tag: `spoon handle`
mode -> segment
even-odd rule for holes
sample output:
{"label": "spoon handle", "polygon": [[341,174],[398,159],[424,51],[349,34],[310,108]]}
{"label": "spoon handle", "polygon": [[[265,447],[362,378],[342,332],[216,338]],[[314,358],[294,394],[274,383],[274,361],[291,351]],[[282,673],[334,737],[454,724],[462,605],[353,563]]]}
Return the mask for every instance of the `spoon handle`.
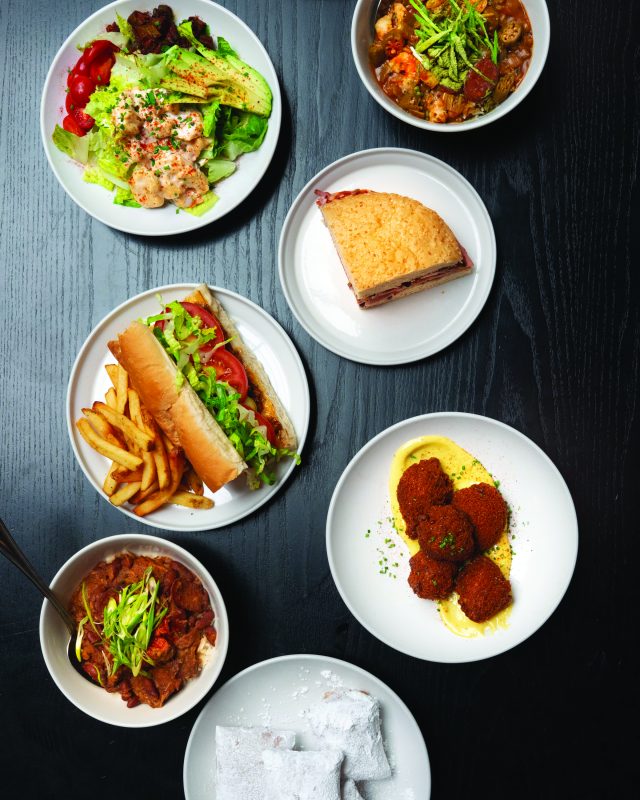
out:
{"label": "spoon handle", "polygon": [[50,601],[65,623],[73,637],[75,634],[75,623],[70,614],[47,585],[37,573],[30,563],[13,538],[2,519],[0,517],[0,552],[25,575],[46,598]]}

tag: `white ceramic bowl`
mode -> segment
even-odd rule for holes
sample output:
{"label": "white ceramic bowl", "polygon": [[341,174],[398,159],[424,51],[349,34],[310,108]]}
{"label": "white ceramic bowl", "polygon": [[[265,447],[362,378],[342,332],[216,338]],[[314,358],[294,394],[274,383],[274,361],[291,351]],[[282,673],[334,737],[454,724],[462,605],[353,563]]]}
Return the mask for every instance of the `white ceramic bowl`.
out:
{"label": "white ceramic bowl", "polygon": [[45,599],[41,610],[39,631],[42,652],[47,667],[55,683],[68,700],[88,715],[103,722],[121,727],[138,728],[154,726],[175,719],[188,711],[206,696],[220,674],[228,649],[229,631],[227,614],[223,599],[214,580],[201,563],[181,547],[163,539],[141,534],[123,534],[105,538],[88,545],[73,556],[62,566],[50,584],[65,604],[82,580],[98,563],[125,551],[148,556],[167,556],[181,563],[198,576],[209,595],[215,616],[214,624],[217,632],[216,645],[209,653],[200,675],[192,679],[161,708],[155,709],[145,705],[128,708],[119,694],[108,692],[84,679],[69,662],[67,654],[68,632],[62,621],[50,603]]}
{"label": "white ceramic bowl", "polygon": [[261,73],[273,92],[273,105],[266,136],[259,150],[241,155],[236,163],[237,171],[213,189],[220,198],[214,207],[200,217],[184,212],[176,213],[175,205],[168,203],[157,209],[129,208],[113,204],[113,194],[102,187],[82,181],[84,168],[56,148],[51,137],[56,124],[61,125],[65,113],[65,92],[68,69],[74,66],[80,54],[77,48],[94,38],[114,21],[116,12],[125,18],[135,10],[150,10],[159,4],[150,0],[117,0],[94,13],[75,29],[57,53],[49,70],[42,94],[40,120],[42,141],[49,164],[61,185],[74,202],[96,219],[116,229],[133,234],[160,236],[182,233],[199,228],[222,217],[233,209],[253,191],[270,164],[277,144],[281,122],[281,98],[276,72],[264,47],[246,24],[231,12],[209,0],[173,0],[170,4],[178,21],[196,15],[209,24],[214,40],[219,36],[226,38],[244,60]]}
{"label": "white ceramic bowl", "polygon": [[550,25],[548,9],[545,0],[523,0],[532,26],[534,43],[532,58],[529,68],[519,87],[502,103],[493,110],[477,118],[459,123],[432,123],[414,116],[401,108],[383,92],[369,63],[368,50],[373,38],[373,27],[376,9],[380,0],[358,0],[352,20],[351,37],[352,54],[360,77],[365,87],[376,101],[385,109],[400,120],[424,130],[449,133],[468,131],[488,124],[502,117],[518,105],[531,91],[541,74],[546,61],[550,40]]}

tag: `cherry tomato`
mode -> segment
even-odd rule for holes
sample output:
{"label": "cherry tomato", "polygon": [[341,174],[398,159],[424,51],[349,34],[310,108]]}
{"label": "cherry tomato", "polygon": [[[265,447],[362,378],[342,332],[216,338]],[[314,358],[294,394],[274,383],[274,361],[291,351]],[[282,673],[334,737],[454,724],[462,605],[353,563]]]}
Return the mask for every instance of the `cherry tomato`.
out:
{"label": "cherry tomato", "polygon": [[94,81],[88,76],[75,74],[72,79],[69,86],[71,95],[74,101],[79,107],[84,107],[87,103],[91,94],[95,91],[96,85]]}
{"label": "cherry tomato", "polygon": [[119,49],[114,43],[108,40],[96,40],[85,50],[82,58],[86,63],[90,65],[100,57],[107,55],[111,55]]}
{"label": "cherry tomato", "polygon": [[88,63],[84,59],[84,57],[81,57],[73,68],[69,71],[67,79],[67,85],[70,87],[72,80],[78,75],[89,76],[89,67]]}
{"label": "cherry tomato", "polygon": [[208,367],[214,367],[216,371],[216,379],[222,382],[226,382],[240,394],[240,402],[246,398],[248,391],[248,378],[243,365],[234,355],[224,348],[221,347],[214,351],[208,358],[205,365]]}
{"label": "cherry tomato", "polygon": [[275,430],[271,422],[259,412],[252,410],[255,416],[257,422],[259,426],[265,426],[267,433],[267,438],[270,444],[275,447],[276,445],[276,435]]}
{"label": "cherry tomato", "polygon": [[93,126],[95,121],[91,116],[87,114],[80,108],[75,108],[71,113],[71,115],[78,125],[84,132],[88,132]]}
{"label": "cherry tomato", "polygon": [[106,86],[109,82],[111,70],[115,62],[115,58],[110,53],[93,61],[90,65],[89,70],[89,74],[92,80],[99,86]]}
{"label": "cherry tomato", "polygon": [[65,103],[66,110],[70,115],[76,109],[78,108],[78,104],[74,100],[70,92],[67,92]]}
{"label": "cherry tomato", "polygon": [[81,137],[85,135],[86,131],[82,128],[79,125],[72,115],[67,115],[63,120],[62,127],[66,130],[76,135]]}
{"label": "cherry tomato", "polygon": [[[470,70],[464,85],[464,95],[469,101],[478,102],[484,98],[493,83],[498,79],[499,73],[498,66],[488,57],[482,59],[475,64],[475,69],[479,71]],[[478,72],[482,73],[481,76]]]}

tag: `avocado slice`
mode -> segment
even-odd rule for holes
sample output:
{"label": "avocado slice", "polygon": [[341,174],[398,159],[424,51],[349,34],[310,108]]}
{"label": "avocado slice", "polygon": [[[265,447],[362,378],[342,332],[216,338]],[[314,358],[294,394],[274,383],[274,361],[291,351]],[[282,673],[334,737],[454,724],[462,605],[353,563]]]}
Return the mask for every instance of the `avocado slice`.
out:
{"label": "avocado slice", "polygon": [[179,33],[187,38],[198,52],[193,52],[177,47],[167,52],[167,65],[177,77],[206,88],[209,99],[219,99],[221,103],[238,109],[252,112],[266,117],[270,115],[272,107],[272,92],[267,82],[261,74],[242,60],[227,46],[221,52],[205,48],[193,35],[190,22],[184,22],[178,26]]}

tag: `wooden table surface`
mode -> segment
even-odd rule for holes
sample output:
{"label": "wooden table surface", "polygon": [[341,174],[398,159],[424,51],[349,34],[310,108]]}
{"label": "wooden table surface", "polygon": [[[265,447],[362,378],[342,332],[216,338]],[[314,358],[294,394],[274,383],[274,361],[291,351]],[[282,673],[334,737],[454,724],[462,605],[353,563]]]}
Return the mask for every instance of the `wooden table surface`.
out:
{"label": "wooden table surface", "polygon": [[[431,759],[434,798],[595,798],[632,796],[638,755],[619,725],[637,709],[637,667],[629,655],[637,633],[633,555],[638,533],[633,504],[639,425],[638,271],[632,269],[633,231],[639,223],[638,159],[640,99],[637,3],[551,2],[552,46],[543,76],[530,96],[506,118],[475,132],[453,136],[424,133],[391,117],[371,99],[357,76],[349,47],[352,0],[222,0],[258,34],[274,61],[283,92],[285,118],[275,159],[256,191],[231,215],[188,236],[156,240],[121,234],[93,220],[67,197],[47,165],[39,134],[39,101],[48,66],[69,32],[102,4],[97,0],[3,0],[0,12],[2,111],[0,154],[5,171],[0,197],[2,408],[3,449],[0,459],[0,514],[35,565],[48,580],[77,549],[101,537],[129,530],[155,532],[130,521],[96,494],[73,459],[63,412],[71,364],[92,327],[115,306],[143,290],[166,283],[204,280],[240,292],[269,311],[289,333],[303,358],[312,388],[312,416],[303,466],[265,509],[223,531],[163,536],[188,548],[210,569],[227,602],[233,638],[221,681],[263,659],[289,653],[316,653],[341,658],[371,671],[405,699],[423,731]],[[501,420],[526,434],[548,454],[564,476],[576,505],[580,529],[579,557],[573,580],[559,608],[535,635],[502,656],[466,665],[441,665],[403,656],[372,637],[348,612],[331,579],[325,548],[325,517],[335,483],[351,457],[372,437],[392,423],[420,413],[444,410],[476,412]],[[390,369],[357,365],[331,354],[307,335],[288,309],[277,275],[277,245],[284,217],[297,192],[321,168],[347,153],[377,146],[406,147],[432,154],[458,169],[477,189],[493,220],[498,246],[497,274],[488,302],[472,328],[446,350],[417,364]],[[112,798],[135,785],[135,797],[180,798],[185,745],[202,704],[171,724],[144,730],[120,730],[95,721],[73,707],[54,686],[41,656],[38,627],[41,599],[19,572],[0,558],[0,794],[8,798]]]}

